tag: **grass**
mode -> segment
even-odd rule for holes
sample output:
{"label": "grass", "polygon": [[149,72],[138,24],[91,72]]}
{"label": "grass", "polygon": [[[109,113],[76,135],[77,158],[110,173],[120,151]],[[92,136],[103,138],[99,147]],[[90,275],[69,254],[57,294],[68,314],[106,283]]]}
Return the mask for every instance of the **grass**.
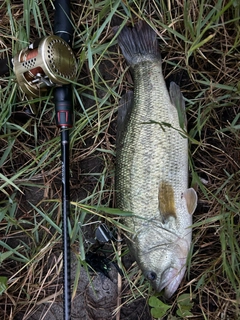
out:
{"label": "grass", "polygon": [[[178,293],[194,293],[193,305],[191,310],[193,319],[238,319],[240,295],[239,202],[239,108],[238,104],[240,89],[239,78],[240,6],[238,1],[208,0],[182,1],[107,1],[73,1],[74,40],[73,45],[78,61],[78,75],[73,87],[75,122],[71,135],[71,150],[70,161],[72,204],[71,237],[73,250],[84,263],[86,249],[85,242],[89,225],[93,230],[99,220],[122,229],[117,212],[111,209],[114,205],[115,119],[119,99],[124,92],[133,86],[132,77],[120,52],[111,29],[111,21],[117,17],[122,25],[144,19],[155,29],[159,37],[163,61],[163,70],[167,83],[173,80],[179,83],[187,102],[188,122],[190,141],[190,176],[193,184],[198,187],[199,205],[194,217],[192,254],[189,260],[188,276]],[[5,320],[12,319],[21,313],[27,320],[35,308],[45,301],[59,300],[59,276],[61,269],[60,251],[61,247],[61,214],[60,209],[61,187],[61,172],[59,132],[55,125],[53,103],[51,95],[28,100],[18,87],[12,72],[9,76],[0,78],[0,99],[1,103],[0,124],[0,208],[0,260],[1,266],[0,305],[0,317]],[[53,1],[25,1],[15,4],[6,0],[0,3],[0,57],[14,54],[34,39],[52,33]],[[138,271],[135,264],[125,274],[122,296],[128,302],[141,295],[147,298],[152,295],[151,289]],[[171,308],[166,311],[166,316],[171,320],[176,314],[177,294],[173,299]],[[74,293],[77,285],[79,272],[76,276]],[[124,244],[122,254],[127,250]],[[34,115],[28,115],[33,109]]]}

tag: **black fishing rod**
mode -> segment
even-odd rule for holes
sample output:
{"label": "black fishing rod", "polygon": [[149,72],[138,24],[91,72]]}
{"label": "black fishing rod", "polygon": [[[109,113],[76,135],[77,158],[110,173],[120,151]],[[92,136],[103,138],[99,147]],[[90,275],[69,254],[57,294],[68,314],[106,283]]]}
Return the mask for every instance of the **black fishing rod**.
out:
{"label": "black fishing rod", "polygon": [[54,4],[55,8],[54,21],[54,34],[37,40],[21,51],[12,59],[11,57],[0,60],[0,75],[7,74],[13,68],[18,83],[23,92],[32,97],[37,97],[45,94],[49,91],[49,87],[53,87],[54,100],[56,116],[56,125],[60,128],[61,136],[62,183],[62,227],[63,249],[63,302],[64,320],[70,320],[71,316],[71,259],[69,230],[70,210],[69,162],[69,130],[73,125],[73,115],[72,92],[70,82],[74,80],[76,75],[77,69],[76,60],[70,45],[72,41],[73,29],[70,17],[70,0],[55,0]]}
{"label": "black fishing rod", "polygon": [[[69,174],[69,130],[73,125],[73,117],[72,94],[71,85],[63,85],[65,86],[58,87],[54,89],[54,98],[56,117],[56,122],[61,131],[61,146],[62,168],[62,226],[63,248],[63,298],[64,320],[70,320],[71,316],[71,261],[70,240],[68,224],[70,217],[70,197]],[[70,1],[66,0],[55,0],[54,32],[54,34],[60,37],[70,45],[72,40],[73,29],[70,18]]]}

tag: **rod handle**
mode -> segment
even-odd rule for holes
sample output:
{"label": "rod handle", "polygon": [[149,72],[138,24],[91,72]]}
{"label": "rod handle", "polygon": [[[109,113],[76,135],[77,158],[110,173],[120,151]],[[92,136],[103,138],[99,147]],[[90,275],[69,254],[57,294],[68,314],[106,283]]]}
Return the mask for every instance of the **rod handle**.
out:
{"label": "rod handle", "polygon": [[59,36],[69,44],[70,44],[72,40],[73,28],[71,21],[70,2],[70,0],[57,0],[59,1],[55,1],[55,5],[54,26],[54,34]]}

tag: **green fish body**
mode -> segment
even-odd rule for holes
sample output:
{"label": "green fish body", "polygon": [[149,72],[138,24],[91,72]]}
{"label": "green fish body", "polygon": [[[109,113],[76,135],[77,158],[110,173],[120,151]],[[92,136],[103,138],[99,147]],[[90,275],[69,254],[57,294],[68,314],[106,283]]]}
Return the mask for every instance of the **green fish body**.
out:
{"label": "green fish body", "polygon": [[128,93],[122,100],[118,115],[117,154],[116,159],[116,184],[117,206],[124,211],[132,212],[135,216],[125,218],[124,222],[134,233],[130,235],[129,247],[144,275],[151,283],[157,292],[165,288],[165,296],[170,297],[177,289],[185,273],[187,256],[190,248],[192,234],[191,230],[192,216],[197,204],[197,196],[193,188],[188,189],[188,141],[186,135],[185,107],[183,98],[179,88],[174,82],[170,84],[170,96],[166,87],[162,72],[162,64],[155,32],[145,23],[140,22],[133,29],[124,27],[118,37],[118,42],[125,58],[133,70],[134,80],[134,94]]}

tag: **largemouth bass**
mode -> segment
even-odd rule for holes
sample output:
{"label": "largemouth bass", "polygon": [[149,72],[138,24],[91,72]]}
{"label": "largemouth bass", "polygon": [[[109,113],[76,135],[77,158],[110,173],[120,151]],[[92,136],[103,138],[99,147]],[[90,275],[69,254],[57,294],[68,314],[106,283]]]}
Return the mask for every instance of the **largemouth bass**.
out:
{"label": "largemouth bass", "polygon": [[124,56],[133,71],[134,79],[134,94],[128,93],[122,100],[118,113],[118,123],[116,167],[116,183],[117,207],[124,211],[132,212],[135,216],[125,218],[124,222],[134,233],[130,235],[129,247],[144,275],[151,283],[155,290],[159,292],[165,288],[165,296],[170,298],[177,289],[184,275],[186,268],[186,261],[190,246],[192,234],[191,230],[192,216],[197,204],[197,196],[195,190],[188,187],[188,141],[186,133],[186,121],[184,100],[179,88],[175,83],[171,83],[169,93],[166,87],[162,72],[162,64],[155,32],[145,23],[140,22],[133,29],[124,27],[118,37],[118,42]]}

